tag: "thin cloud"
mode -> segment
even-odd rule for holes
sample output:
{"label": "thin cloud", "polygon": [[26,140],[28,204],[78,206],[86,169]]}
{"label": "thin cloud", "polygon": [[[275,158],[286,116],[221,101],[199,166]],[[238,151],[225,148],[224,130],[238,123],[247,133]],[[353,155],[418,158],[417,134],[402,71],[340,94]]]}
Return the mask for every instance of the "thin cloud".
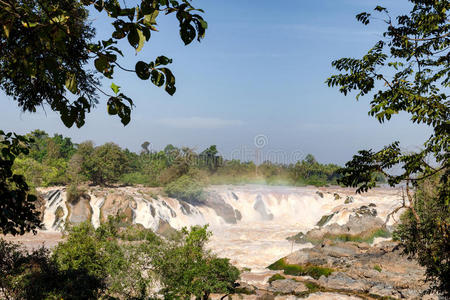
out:
{"label": "thin cloud", "polygon": [[244,122],[240,120],[229,120],[217,118],[192,117],[191,117],[187,118],[169,118],[159,119],[157,122],[162,125],[169,127],[180,129],[215,129],[233,127],[240,126],[244,124]]}

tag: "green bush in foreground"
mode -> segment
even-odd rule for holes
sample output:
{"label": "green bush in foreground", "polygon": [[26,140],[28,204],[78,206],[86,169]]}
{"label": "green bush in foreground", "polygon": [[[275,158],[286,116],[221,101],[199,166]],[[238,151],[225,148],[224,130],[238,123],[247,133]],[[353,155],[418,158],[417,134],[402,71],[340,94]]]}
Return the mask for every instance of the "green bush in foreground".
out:
{"label": "green bush in foreground", "polygon": [[304,275],[310,276],[315,279],[319,279],[322,275],[327,277],[333,273],[334,269],[323,267],[311,265],[305,265],[287,264],[284,258],[279,260],[268,266],[268,269],[273,270],[283,270],[285,275],[302,276],[306,276]]}
{"label": "green bush in foreground", "polygon": [[[235,282],[239,277],[239,270],[230,264],[227,258],[219,258],[206,249],[205,245],[211,234],[205,227],[194,227],[189,230],[185,229],[168,238],[161,238],[151,231],[140,226],[127,224],[120,217],[110,218],[96,230],[90,223],[85,223],[69,228],[67,238],[56,247],[53,254],[44,248],[28,253],[23,247],[0,240],[0,294],[8,299],[147,299],[162,297],[166,299],[188,299],[192,297],[207,299],[211,293],[220,293],[227,294],[235,291]],[[162,288],[158,295],[153,289],[157,285]]]}

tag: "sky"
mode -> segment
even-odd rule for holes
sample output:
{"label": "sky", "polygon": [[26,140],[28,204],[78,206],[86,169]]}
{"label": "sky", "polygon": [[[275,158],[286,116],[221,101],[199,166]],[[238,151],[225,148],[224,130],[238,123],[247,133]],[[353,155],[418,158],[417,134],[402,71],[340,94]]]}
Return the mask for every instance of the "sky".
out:
{"label": "sky", "polygon": [[[65,128],[58,115],[48,107],[33,114],[21,112],[16,103],[0,91],[0,129],[24,133],[39,128],[51,134],[60,133],[78,142],[92,140],[98,145],[108,142],[114,142],[133,151],[140,151],[140,145],[145,141],[151,142],[151,149],[158,150],[169,144],[192,147],[199,152],[213,143],[224,157],[245,160],[269,160],[286,163],[298,160],[311,152],[319,162],[343,164],[359,149],[378,149],[398,139],[406,150],[413,151],[419,149],[431,132],[428,127],[411,124],[406,114],[397,115],[389,122],[381,124],[368,115],[370,97],[363,97],[357,102],[353,94],[346,97],[323,82],[335,72],[330,65],[333,60],[343,57],[361,57],[380,39],[383,28],[382,21],[366,27],[356,21],[355,14],[373,9],[376,5],[386,6],[393,15],[408,12],[409,5],[407,0],[318,0],[314,1],[300,0],[270,1],[266,0],[194,0],[193,5],[205,9],[205,18],[210,24],[203,42],[185,46],[179,37],[176,19],[172,16],[162,16],[159,21],[159,32],[153,33],[150,42],[137,54],[127,43],[119,44],[126,50],[121,65],[133,68],[137,60],[151,61],[161,54],[173,59],[172,70],[176,77],[177,93],[171,97],[161,89],[128,73],[118,73],[114,80],[102,79],[103,89],[108,89],[112,82],[122,87],[121,91],[133,98],[136,106],[133,111],[131,123],[125,128],[116,116],[108,116],[106,110],[106,98],[100,96],[98,106],[88,116],[84,128]],[[107,37],[112,27],[103,16],[92,13],[90,19],[97,28],[97,37]]]}

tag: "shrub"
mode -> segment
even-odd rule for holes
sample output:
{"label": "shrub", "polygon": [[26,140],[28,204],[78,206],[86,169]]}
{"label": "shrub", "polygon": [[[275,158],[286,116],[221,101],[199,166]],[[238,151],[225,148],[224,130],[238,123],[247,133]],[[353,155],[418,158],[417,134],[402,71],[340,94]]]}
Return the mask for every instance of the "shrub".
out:
{"label": "shrub", "polygon": [[151,180],[150,180],[149,176],[146,175],[139,172],[135,172],[131,173],[128,173],[121,176],[119,181],[124,184],[127,185],[131,185],[131,186],[139,184],[144,185],[149,185]]}
{"label": "shrub", "polygon": [[444,297],[450,297],[450,204],[450,190],[448,182],[444,182],[439,179],[441,174],[436,174],[435,176],[428,178],[420,183],[417,188],[414,195],[414,208],[417,215],[420,219],[419,223],[410,208],[400,218],[400,223],[394,232],[394,238],[400,241],[404,254],[417,259],[420,265],[426,267],[426,273],[427,281],[431,283],[431,287],[430,291],[437,291],[443,294]]}
{"label": "shrub", "polygon": [[239,277],[239,270],[230,264],[229,260],[224,258],[219,258],[207,250],[205,246],[211,234],[206,227],[195,226],[188,230],[185,227],[178,236],[160,245],[157,250],[151,253],[151,259],[154,273],[158,274],[160,283],[163,287],[161,293],[165,299],[190,299],[193,295],[196,299],[200,298],[207,299],[211,293],[223,293],[227,294],[233,292],[236,286],[235,282]]}
{"label": "shrub", "polygon": [[188,202],[195,202],[193,203],[203,202],[205,197],[203,187],[204,189],[204,185],[194,178],[188,175],[184,175],[169,184],[165,187],[165,192],[171,197]]}
{"label": "shrub", "polygon": [[97,299],[105,287],[103,279],[90,275],[84,270],[75,270],[71,269],[63,270],[59,269],[51,258],[48,250],[42,247],[29,253],[28,251],[19,245],[5,242],[4,240],[0,240],[0,292],[8,299]]}

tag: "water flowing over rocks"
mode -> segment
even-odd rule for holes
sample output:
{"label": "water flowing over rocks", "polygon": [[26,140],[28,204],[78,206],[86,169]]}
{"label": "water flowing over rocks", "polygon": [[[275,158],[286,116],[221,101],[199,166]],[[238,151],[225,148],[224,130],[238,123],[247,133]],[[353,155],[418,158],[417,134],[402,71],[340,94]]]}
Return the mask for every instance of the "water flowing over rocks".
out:
{"label": "water flowing over rocks", "polygon": [[[63,230],[65,222],[76,223],[89,220],[97,227],[111,215],[124,214],[129,221],[161,233],[187,226],[208,224],[214,234],[208,246],[220,256],[229,257],[232,263],[245,270],[242,275],[240,288],[244,294],[230,296],[234,299],[326,299],[375,299],[382,297],[413,299],[427,299],[420,294],[426,287],[423,282],[423,270],[415,262],[400,255],[400,251],[395,243],[387,241],[393,226],[401,211],[386,222],[388,214],[402,202],[399,192],[393,189],[379,188],[362,195],[355,194],[354,190],[337,187],[326,188],[266,186],[249,185],[245,186],[215,186],[207,189],[204,198],[198,201],[183,201],[165,196],[160,189],[152,188],[128,187],[107,188],[89,187],[78,201],[68,203],[65,187],[41,189],[45,205],[43,220],[46,234]],[[282,274],[286,278],[268,282],[270,277],[283,271],[268,270],[267,266],[282,258],[285,263],[305,267],[329,268],[333,272],[327,276],[294,275]],[[430,299],[438,299],[432,295]]]}

